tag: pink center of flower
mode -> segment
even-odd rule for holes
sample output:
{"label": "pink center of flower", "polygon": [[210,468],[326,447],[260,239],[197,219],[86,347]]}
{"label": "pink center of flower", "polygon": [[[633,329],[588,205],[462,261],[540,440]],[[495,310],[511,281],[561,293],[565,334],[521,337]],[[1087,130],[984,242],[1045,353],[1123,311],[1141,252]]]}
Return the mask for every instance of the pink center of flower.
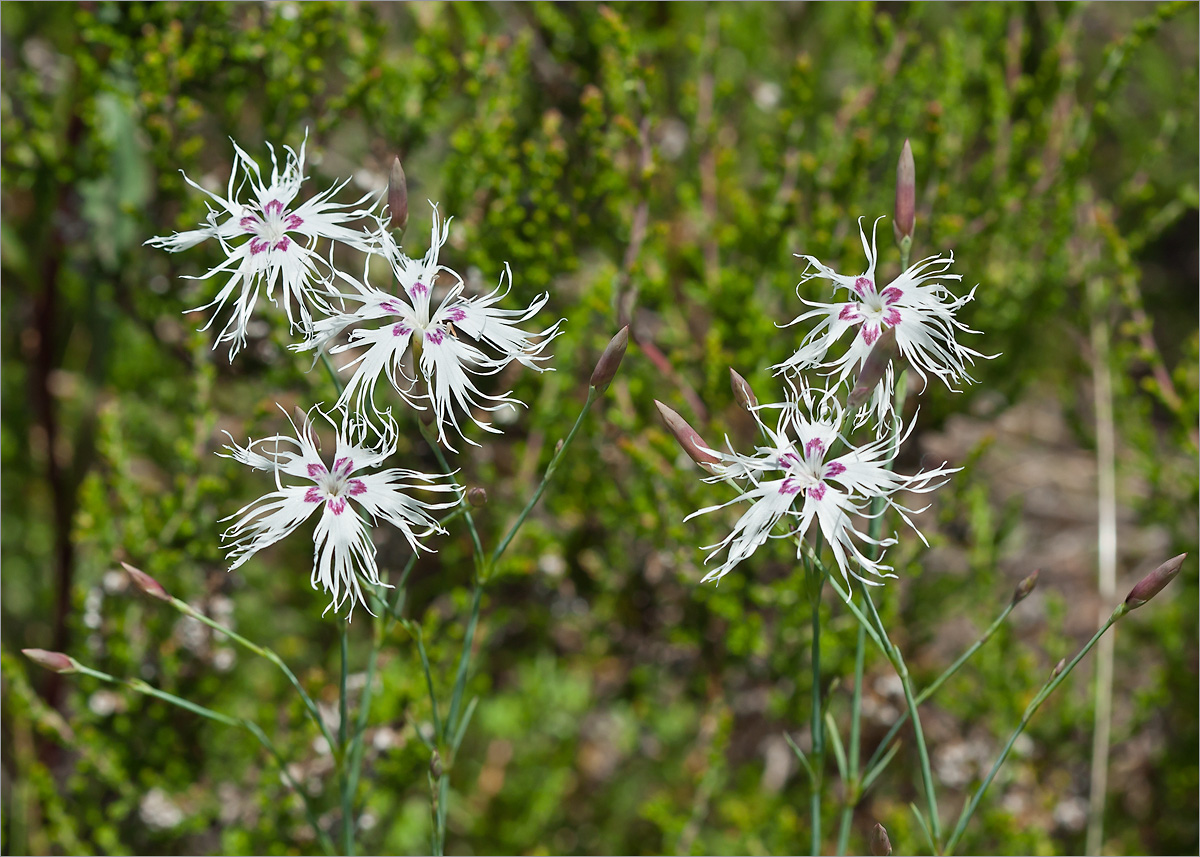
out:
{"label": "pink center of flower", "polygon": [[360,479],[349,479],[354,467],[353,459],[349,456],[343,456],[336,459],[331,474],[322,463],[311,463],[307,465],[308,476],[318,483],[306,491],[304,500],[309,503],[317,503],[325,501],[330,512],[335,515],[341,515],[346,509],[346,495],[359,496],[368,490],[367,485]]}
{"label": "pink center of flower", "polygon": [[788,495],[793,495],[799,492],[802,487],[801,481],[793,477],[786,477],[780,487],[780,493]]}
{"label": "pink center of flower", "polygon": [[819,483],[807,490],[808,496],[815,500],[819,501],[823,499],[826,489],[825,483]]}
{"label": "pink center of flower", "polygon": [[464,310],[458,307],[450,309],[447,313],[447,320],[451,322],[461,322],[466,318],[466,314]]}
{"label": "pink center of flower", "polygon": [[874,285],[871,279],[860,275],[855,281],[853,289],[856,293],[863,297],[874,292]]}
{"label": "pink center of flower", "polygon": [[437,328],[433,328],[424,332],[424,339],[429,343],[435,345],[439,345],[445,337],[445,335],[443,331]]}
{"label": "pink center of flower", "polygon": [[398,315],[402,313],[398,305],[394,302],[389,300],[390,301],[383,301],[380,305],[381,309],[393,314]]}
{"label": "pink center of flower", "polygon": [[845,472],[846,469],[845,465],[835,461],[830,463],[824,468],[824,477],[835,477]]}
{"label": "pink center of flower", "polygon": [[428,288],[425,284],[418,280],[412,287],[408,289],[409,294],[414,297],[424,295],[428,292]]}
{"label": "pink center of flower", "polygon": [[412,328],[404,323],[396,323],[392,329],[392,334],[396,337],[408,335],[412,333]]}
{"label": "pink center of flower", "polygon": [[287,251],[293,243],[287,232],[298,229],[304,224],[304,220],[296,214],[288,212],[280,200],[271,200],[263,208],[261,217],[251,214],[243,216],[238,223],[243,230],[253,234],[249,245],[252,256],[271,250]]}

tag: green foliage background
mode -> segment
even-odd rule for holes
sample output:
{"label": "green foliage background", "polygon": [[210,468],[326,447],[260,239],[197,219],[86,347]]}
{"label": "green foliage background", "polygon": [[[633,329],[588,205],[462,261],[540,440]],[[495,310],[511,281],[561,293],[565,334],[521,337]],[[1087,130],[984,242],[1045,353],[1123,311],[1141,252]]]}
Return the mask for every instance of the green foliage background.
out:
{"label": "green foliage background", "polygon": [[[259,719],[312,786],[330,774],[314,730],[280,674],[181,624],[166,607],[137,598],[113,570],[124,559],[278,651],[322,702],[336,706],[337,631],[308,585],[310,548],[300,536],[229,575],[217,541],[222,519],[262,492],[261,478],[213,454],[225,440],[275,432],[276,406],[333,400],[328,378],[289,353],[286,325],[273,317],[232,365],[184,310],[206,302],[212,283],[184,280],[216,260],[212,246],[170,257],[141,242],[197,223],[205,209],[179,172],[225,185],[234,140],[262,159],[266,142],[298,146],[307,129],[313,189],[352,176],[347,194],[382,188],[392,156],[404,159],[412,211],[405,249],[424,252],[431,199],[456,220],[442,261],[491,283],[509,261],[520,297],[551,291],[544,319],[566,318],[550,373],[504,375],[530,410],[455,463],[492,498],[478,518],[493,545],[580,408],[594,359],[622,322],[632,317],[636,343],[486,596],[470,692],[482,700],[454,769],[448,850],[485,853],[794,853],[807,846],[807,785],[800,773],[765,788],[763,743],[808,722],[808,633],[798,571],[783,545],[768,546],[716,587],[700,584],[704,545],[721,539],[731,520],[715,515],[683,524],[688,512],[727,499],[689,464],[655,418],[654,397],[676,408],[708,437],[749,444],[753,428],[731,400],[728,366],[770,399],[770,365],[790,355],[800,253],[857,265],[856,219],[890,213],[899,145],[911,137],[918,173],[917,253],[954,251],[965,285],[981,284],[966,320],[986,333],[977,385],[957,396],[931,385],[921,398],[923,430],[940,429],[949,415],[1046,397],[1061,402],[1080,448],[1094,448],[1089,327],[1099,318],[1112,328],[1121,474],[1138,486],[1120,497],[1136,524],[1166,529],[1169,555],[1197,547],[1197,8],[1195,4],[285,4],[3,4],[2,15],[3,349],[3,850],[7,853],[308,853],[317,847],[298,803],[253,739],[130,693],[105,696],[91,679],[59,681],[14,656],[22,646],[54,647],[118,676],[137,676],[210,707]],[[1117,693],[1136,676],[1133,717],[1116,725],[1114,746],[1146,740],[1137,776],[1110,782],[1106,847],[1112,854],[1197,851],[1197,595],[1194,559],[1171,591],[1123,623],[1117,641]],[[966,568],[922,573],[922,554],[905,547],[894,555],[901,581],[885,590],[884,616],[922,686],[949,662],[931,647],[951,616],[984,627],[1028,568],[1010,568],[1014,515],[969,461],[937,513],[934,550],[958,548]],[[961,846],[966,853],[1082,853],[1083,833],[1055,821],[1055,807],[1086,788],[1092,726],[1089,660],[1033,723],[1031,750],[1012,761]],[[428,846],[428,753],[413,732],[430,718],[413,642],[398,629],[385,648],[361,803],[363,852],[423,852]],[[1007,627],[929,707],[951,732],[1004,736],[1053,664],[1083,641],[1065,622],[1077,595],[1044,568],[1045,620],[1020,632]],[[458,529],[413,571],[407,610],[422,625],[443,699],[449,690],[469,595],[470,543]],[[907,804],[919,793],[914,756],[908,744],[856,813],[852,851],[878,819],[902,853],[923,847]],[[831,603],[825,643],[830,674],[852,672],[854,623]],[[158,830],[138,807],[157,788],[184,812],[178,825]],[[352,623],[355,668],[361,670],[372,626]],[[381,567],[398,572],[404,545],[381,541]],[[402,451],[418,469],[436,469],[419,439]],[[944,816],[952,820],[966,791],[942,790]],[[883,270],[899,264],[882,223]],[[338,806],[332,787],[321,798],[331,821]],[[1154,563],[1122,566],[1122,584]]]}

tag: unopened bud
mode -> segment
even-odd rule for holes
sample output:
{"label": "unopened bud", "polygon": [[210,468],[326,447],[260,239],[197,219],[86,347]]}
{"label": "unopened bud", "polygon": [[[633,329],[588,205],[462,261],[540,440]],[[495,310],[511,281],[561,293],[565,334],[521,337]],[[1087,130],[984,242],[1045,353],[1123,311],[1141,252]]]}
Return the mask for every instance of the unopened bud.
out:
{"label": "unopened bud", "polygon": [[1014,605],[1020,602],[1030,595],[1036,586],[1040,575],[1040,570],[1036,570],[1018,583],[1014,591],[1011,602]]}
{"label": "unopened bud", "polygon": [[171,596],[157,580],[140,570],[122,561],[122,565],[129,575],[134,585],[145,594],[154,598],[165,601],[171,601]]}
{"label": "unopened bud", "polygon": [[892,847],[887,833],[884,827],[880,823],[876,823],[871,831],[870,840],[870,846],[871,854],[875,857],[888,857],[892,852]]}
{"label": "unopened bud", "polygon": [[897,166],[896,197],[893,225],[897,243],[901,245],[906,238],[911,242],[915,227],[915,166],[910,143],[906,138]]}
{"label": "unopened bud", "polygon": [[656,406],[665,425],[688,455],[694,461],[710,473],[716,473],[714,466],[719,464],[720,460],[712,453],[708,451],[710,447],[688,423],[677,413],[655,399]]}
{"label": "unopened bud", "polygon": [[622,361],[627,349],[629,337],[629,329],[627,324],[611,339],[598,361],[591,376],[589,384],[600,393],[605,392],[613,379]]}
{"label": "unopened bud", "polygon": [[466,496],[469,504],[474,507],[478,508],[482,507],[486,504],[488,499],[486,491],[484,488],[476,486],[469,489]]}
{"label": "unopened bud", "polygon": [[746,380],[731,367],[730,369],[731,385],[735,401],[741,407],[745,410],[749,411],[758,406],[759,402],[754,392]]}
{"label": "unopened bud", "polygon": [[562,450],[564,446],[564,439],[559,439],[555,446],[555,455],[559,454]]}
{"label": "unopened bud", "polygon": [[430,760],[429,767],[430,773],[435,781],[440,779],[443,773],[443,769],[440,755],[437,750],[434,750]]}
{"label": "unopened bud", "polygon": [[294,422],[302,436],[307,438],[316,450],[320,451],[321,445],[319,436],[307,412],[298,406],[295,406],[293,412]]}
{"label": "unopened bud", "polygon": [[895,328],[890,327],[882,333],[864,362],[854,387],[847,400],[847,407],[851,412],[856,410],[869,400],[876,387],[884,377],[888,366],[898,353]]}
{"label": "unopened bud", "polygon": [[1063,658],[1058,661],[1052,672],[1052,678],[1058,677],[1063,671],[1066,665],[1066,660],[1067,659]]}
{"label": "unopened bud", "polygon": [[21,651],[36,664],[48,670],[61,674],[68,674],[76,672],[78,665],[72,658],[60,652],[50,651],[38,648],[28,648]]}
{"label": "unopened bud", "polygon": [[388,190],[388,204],[390,215],[390,226],[394,229],[403,230],[407,224],[408,216],[408,203],[406,179],[400,160],[396,157],[390,172]]}
{"label": "unopened bud", "polygon": [[1187,554],[1184,553],[1166,561],[1143,578],[1130,592],[1126,598],[1124,603],[1128,610],[1133,610],[1145,604],[1156,595],[1177,576]]}

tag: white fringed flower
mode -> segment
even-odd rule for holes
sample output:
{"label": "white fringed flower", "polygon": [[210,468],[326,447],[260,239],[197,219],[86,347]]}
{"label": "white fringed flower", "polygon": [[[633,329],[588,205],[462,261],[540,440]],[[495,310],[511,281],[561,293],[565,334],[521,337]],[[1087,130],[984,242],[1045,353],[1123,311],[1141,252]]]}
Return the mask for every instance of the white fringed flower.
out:
{"label": "white fringed flower", "polygon": [[[330,307],[325,285],[332,273],[332,265],[315,251],[319,239],[326,238],[364,252],[372,252],[383,230],[380,220],[368,209],[360,208],[372,195],[368,194],[354,204],[341,204],[330,201],[346,185],[345,181],[297,205],[296,198],[304,181],[304,144],[298,154],[288,146],[284,169],[279,168],[274,147],[270,147],[272,167],[269,183],[264,181],[258,164],[234,142],[235,158],[225,198],[211,192],[184,175],[185,181],[217,203],[216,209],[210,204],[205,224],[198,229],[152,238],[145,243],[176,253],[214,237],[228,258],[206,274],[188,279],[228,278],[214,299],[196,310],[216,309],[204,329],[212,325],[228,301],[233,300],[232,314],[214,343],[231,342],[230,359],[245,345],[246,328],[261,292],[278,305],[274,292],[277,285],[290,325],[308,335],[312,326],[312,308],[325,314],[335,311]],[[364,219],[366,228],[359,232],[342,224]],[[245,202],[239,200],[248,185],[250,200]]]}
{"label": "white fringed flower", "polygon": [[[361,583],[385,587],[379,576],[369,527],[384,521],[398,528],[414,551],[429,550],[418,540],[431,534],[446,532],[428,512],[455,506],[461,489],[452,482],[440,482],[445,477],[396,468],[370,473],[359,472],[379,466],[396,448],[395,424],[388,422],[377,445],[366,444],[367,424],[361,420],[345,419],[338,428],[332,468],[322,460],[310,425],[293,426],[297,436],[278,435],[240,446],[233,442],[226,457],[274,475],[277,488],[224,520],[238,519],[221,537],[229,542],[230,571],[239,567],[258,551],[286,537],[320,508],[321,514],[315,530],[315,552],[311,583],[331,594],[332,600],[326,610],[338,610],[348,599],[351,613],[357,602],[367,607]],[[449,502],[429,503],[409,496],[416,489],[455,496]],[[296,484],[283,484],[283,476],[300,481]],[[317,410],[327,421],[336,426],[329,416]],[[358,512],[360,506],[370,520]]]}
{"label": "white fringed flower", "polygon": [[[954,470],[943,467],[909,476],[896,474],[887,468],[892,437],[879,439],[832,457],[829,452],[839,437],[842,409],[828,392],[793,391],[785,404],[760,406],[752,411],[770,445],[756,448],[754,455],[713,452],[720,458],[720,472],[704,481],[747,480],[743,493],[729,502],[696,511],[690,518],[745,501],[752,503],[722,542],[704,548],[711,551],[710,560],[727,547],[727,559],[702,580],[720,579],[771,537],[806,538],[815,520],[843,576],[878,585],[876,578],[893,577],[888,566],[863,554],[859,542],[879,545],[882,549],[896,542],[892,537],[877,542],[855,528],[852,516],[867,516],[870,499],[879,496],[916,531],[909,515],[922,511],[904,508],[893,499],[898,492],[926,493],[939,487]],[[776,428],[764,424],[759,414],[766,408],[781,409]],[[784,516],[792,518],[785,532],[771,532]]]}
{"label": "white fringed flower", "polygon": [[[497,434],[499,430],[470,413],[475,409],[490,411],[522,404],[508,393],[493,395],[482,392],[471,377],[494,375],[514,360],[531,369],[544,372],[542,351],[559,333],[560,321],[537,333],[527,333],[516,326],[534,317],[549,300],[545,292],[524,309],[508,310],[496,306],[511,290],[511,272],[506,264],[498,288],[484,296],[465,298],[463,278],[438,262],[439,250],[446,240],[449,221],[440,222],[435,207],[430,248],[423,260],[412,260],[384,242],[399,295],[393,294],[353,280],[355,291],[342,296],[361,305],[354,311],[317,321],[311,339],[294,347],[298,350],[323,349],[344,330],[349,330],[348,341],[331,349],[332,354],[365,347],[365,351],[344,368],[356,367],[339,400],[339,407],[353,405],[357,413],[381,412],[374,400],[375,385],[384,376],[400,396],[418,411],[431,404],[438,429],[438,440],[447,445],[446,425],[466,439],[455,412],[460,410],[483,429]],[[433,301],[434,282],[442,272],[454,281],[436,306]],[[410,377],[404,361],[410,346],[421,378]]]}
{"label": "white fringed flower", "polygon": [[[956,342],[957,333],[978,333],[955,319],[956,311],[973,299],[974,289],[962,298],[955,297],[941,282],[961,280],[961,275],[948,273],[954,257],[931,256],[914,264],[883,288],[879,288],[875,276],[877,257],[874,226],[871,242],[867,242],[860,220],[860,235],[868,263],[865,272],[856,276],[841,275],[811,256],[801,255],[810,265],[802,283],[814,278],[826,279],[849,292],[847,302],[827,303],[802,300],[814,309],[797,317],[786,326],[815,319],[820,319],[791,358],[774,367],[777,373],[815,368],[825,369],[841,383],[857,372],[883,331],[894,327],[898,351],[924,382],[931,373],[952,389],[956,383],[973,381],[966,369],[978,357],[989,357]],[[870,408],[863,415],[874,414],[882,431],[892,406],[893,373],[889,369],[874,391]],[[830,359],[829,351],[849,331],[853,331],[850,344],[841,355]]]}

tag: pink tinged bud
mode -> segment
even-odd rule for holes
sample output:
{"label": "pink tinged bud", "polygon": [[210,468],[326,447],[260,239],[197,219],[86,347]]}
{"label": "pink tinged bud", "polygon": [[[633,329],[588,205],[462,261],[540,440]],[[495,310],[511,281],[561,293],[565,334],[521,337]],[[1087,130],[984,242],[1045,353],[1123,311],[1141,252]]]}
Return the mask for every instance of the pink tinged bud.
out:
{"label": "pink tinged bud", "polygon": [[1130,610],[1135,609],[1145,604],[1156,595],[1178,575],[1183,562],[1188,554],[1184,553],[1166,561],[1143,578],[1130,592],[1124,602],[1126,607]]}
{"label": "pink tinged bud", "polygon": [[714,466],[721,462],[715,455],[707,451],[710,447],[689,424],[677,413],[660,402],[654,400],[664,424],[690,458],[710,473],[716,473]]}
{"label": "pink tinged bud", "polygon": [[897,354],[895,328],[888,328],[883,333],[864,362],[859,375],[847,401],[847,407],[852,411],[857,409],[867,401],[884,376],[888,366]]}
{"label": "pink tinged bud", "polygon": [[477,508],[483,507],[487,503],[488,497],[485,489],[477,486],[471,488],[467,493],[467,500],[470,505]]}
{"label": "pink tinged bud", "polygon": [[388,191],[388,203],[390,214],[390,226],[395,229],[402,230],[406,227],[408,216],[408,202],[406,178],[400,160],[396,157],[390,171]]}
{"label": "pink tinged bud", "polygon": [[629,329],[627,324],[611,339],[598,361],[591,376],[589,383],[599,394],[606,391],[619,368],[627,349],[629,337]]}
{"label": "pink tinged bud", "polygon": [[76,672],[78,665],[73,659],[62,653],[36,648],[28,648],[21,650],[28,658],[38,665],[50,671],[62,674],[68,674]]}
{"label": "pink tinged bud", "polygon": [[430,774],[435,781],[439,780],[443,774],[443,767],[440,756],[437,750],[434,750],[430,759],[429,768]]}
{"label": "pink tinged bud", "polygon": [[731,385],[735,401],[742,408],[747,411],[750,411],[759,404],[758,400],[754,392],[746,380],[731,367],[730,371]]}
{"label": "pink tinged bud", "polygon": [[135,586],[144,594],[163,601],[172,601],[171,597],[156,579],[127,563],[121,562],[122,566],[126,570]]}
{"label": "pink tinged bud", "polygon": [[1063,658],[1058,661],[1052,672],[1052,678],[1057,678],[1063,671],[1066,665],[1066,660],[1067,659]]}
{"label": "pink tinged bud", "polygon": [[911,241],[915,226],[915,166],[910,143],[906,139],[897,166],[896,199],[893,226],[897,243],[901,243],[906,239]]}
{"label": "pink tinged bud", "polygon": [[887,833],[885,829],[880,823],[876,823],[871,831],[870,840],[870,848],[871,854],[875,857],[888,857],[892,852],[892,847]]}
{"label": "pink tinged bud", "polygon": [[1040,574],[1040,570],[1036,570],[1018,583],[1012,597],[1011,602],[1014,606],[1019,603],[1031,594],[1037,584]]}

